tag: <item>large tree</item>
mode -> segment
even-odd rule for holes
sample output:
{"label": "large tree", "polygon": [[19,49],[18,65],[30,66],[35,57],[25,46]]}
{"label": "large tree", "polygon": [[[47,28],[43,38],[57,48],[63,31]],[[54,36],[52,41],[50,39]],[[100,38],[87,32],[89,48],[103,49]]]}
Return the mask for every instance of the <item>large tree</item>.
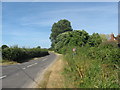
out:
{"label": "large tree", "polygon": [[1,49],[2,47],[2,49],[9,48],[7,45],[2,45]]}
{"label": "large tree", "polygon": [[61,20],[56,23],[54,23],[51,30],[52,32],[50,36],[50,38],[53,44],[55,41],[57,36],[62,33],[69,31],[70,31],[74,30],[72,29],[70,21],[69,21],[65,19]]}
{"label": "large tree", "polygon": [[85,46],[88,41],[89,37],[89,34],[84,30],[73,30],[75,31],[71,31],[63,33],[57,36],[55,46],[54,47],[55,51],[61,51],[59,50],[65,46],[81,46],[79,47]]}

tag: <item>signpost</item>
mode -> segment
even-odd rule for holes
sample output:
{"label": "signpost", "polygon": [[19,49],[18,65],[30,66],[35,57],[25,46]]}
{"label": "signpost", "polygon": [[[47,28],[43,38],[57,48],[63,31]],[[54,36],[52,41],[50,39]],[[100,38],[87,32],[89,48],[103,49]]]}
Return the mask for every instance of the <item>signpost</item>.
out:
{"label": "signpost", "polygon": [[73,53],[73,57],[76,53],[76,48],[74,48],[72,49]]}

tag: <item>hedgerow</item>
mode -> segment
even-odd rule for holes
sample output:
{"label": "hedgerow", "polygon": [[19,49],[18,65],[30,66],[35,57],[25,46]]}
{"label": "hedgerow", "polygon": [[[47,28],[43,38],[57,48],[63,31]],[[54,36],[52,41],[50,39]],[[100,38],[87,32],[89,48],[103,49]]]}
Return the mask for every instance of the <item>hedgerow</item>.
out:
{"label": "hedgerow", "polygon": [[2,57],[4,61],[4,59],[7,60],[12,61],[23,62],[27,60],[28,59],[36,57],[41,57],[49,54],[47,50],[46,49],[34,48],[28,48],[30,49],[26,48],[20,48],[16,47],[12,47],[10,48],[6,48],[2,49]]}

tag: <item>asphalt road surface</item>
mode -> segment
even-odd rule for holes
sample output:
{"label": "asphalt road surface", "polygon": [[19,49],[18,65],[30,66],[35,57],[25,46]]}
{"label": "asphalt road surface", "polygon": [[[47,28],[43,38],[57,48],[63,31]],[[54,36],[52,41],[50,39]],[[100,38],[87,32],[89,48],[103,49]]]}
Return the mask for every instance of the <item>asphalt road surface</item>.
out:
{"label": "asphalt road surface", "polygon": [[36,78],[38,73],[41,73],[53,63],[57,57],[58,56],[53,53],[50,53],[50,55],[40,58],[38,58],[35,60],[31,60],[28,62],[23,63],[14,65],[10,65],[2,66],[2,76],[0,76],[0,80],[2,80],[2,88],[27,88],[27,87],[31,82],[35,82],[37,85],[37,81],[36,83],[35,78]]}

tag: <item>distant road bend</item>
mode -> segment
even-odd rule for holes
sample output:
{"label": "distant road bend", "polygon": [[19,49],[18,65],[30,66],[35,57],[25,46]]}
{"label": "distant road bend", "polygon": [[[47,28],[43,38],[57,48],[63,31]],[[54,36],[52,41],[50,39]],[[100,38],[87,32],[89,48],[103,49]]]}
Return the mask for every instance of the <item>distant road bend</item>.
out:
{"label": "distant road bend", "polygon": [[27,86],[29,86],[32,82],[36,82],[36,84],[37,84],[36,80],[35,80],[38,74],[38,72],[40,76],[42,72],[47,68],[56,60],[57,56],[57,55],[53,53],[49,53],[51,54],[41,58],[39,58],[35,60],[31,60],[31,61],[19,64],[13,65],[8,65],[2,66],[2,76],[0,76],[0,80],[2,80],[2,88],[27,88]]}

